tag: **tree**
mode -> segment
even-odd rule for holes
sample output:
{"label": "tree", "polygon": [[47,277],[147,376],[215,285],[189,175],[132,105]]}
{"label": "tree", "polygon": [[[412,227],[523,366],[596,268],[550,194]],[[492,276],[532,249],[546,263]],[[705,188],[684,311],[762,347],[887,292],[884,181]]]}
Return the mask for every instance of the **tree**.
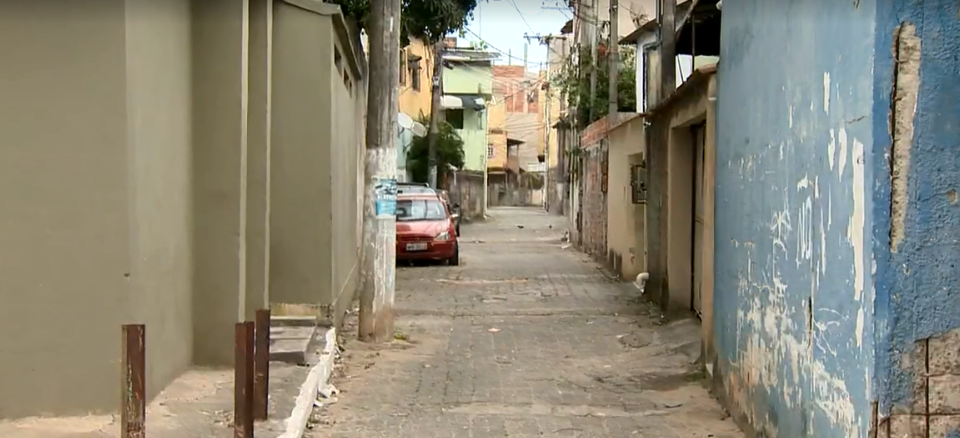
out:
{"label": "tree", "polygon": [[[443,180],[444,174],[448,172],[451,166],[457,169],[464,168],[464,157],[463,142],[452,125],[446,122],[440,123],[436,144],[437,154],[438,180]],[[415,137],[407,153],[407,168],[416,182],[427,182],[429,175],[429,140],[425,137]],[[425,125],[429,124],[429,120],[425,117],[421,117],[419,122]]]}
{"label": "tree", "polygon": [[[603,40],[598,48],[598,61],[595,67],[591,60],[591,51],[587,46],[581,49],[576,63],[571,63],[564,67],[560,73],[555,76],[553,82],[561,91],[562,95],[566,96],[569,107],[576,109],[576,124],[581,129],[606,116],[609,110],[608,98],[609,92],[609,78],[605,70],[607,62],[606,40]],[[618,104],[620,112],[634,112],[636,108],[636,51],[628,47],[621,47],[619,55],[620,59],[620,67],[618,73]],[[597,69],[597,91],[591,96],[589,82],[590,72],[593,67]]]}
{"label": "tree", "polygon": [[[434,44],[442,41],[444,37],[453,32],[463,28],[467,25],[478,2],[477,0],[401,0],[401,30],[400,38],[402,47],[408,45],[411,38],[418,38],[429,44]],[[366,29],[369,22],[370,10],[370,0],[331,0],[330,3],[339,5],[345,17],[357,24],[362,29]]]}
{"label": "tree", "polygon": [[[438,125],[442,118],[440,107],[442,88],[442,65],[443,39],[453,32],[463,29],[469,22],[478,3],[478,0],[401,0],[401,46],[406,46],[411,38],[418,38],[434,49],[433,77],[431,83],[432,98],[430,123],[427,139],[429,147],[428,160],[428,169],[436,169],[437,161],[436,139],[438,135]],[[357,23],[361,28],[365,28],[370,17],[370,0],[333,0],[334,4],[339,4],[347,17]],[[432,186],[436,186],[437,178],[429,178]]]}

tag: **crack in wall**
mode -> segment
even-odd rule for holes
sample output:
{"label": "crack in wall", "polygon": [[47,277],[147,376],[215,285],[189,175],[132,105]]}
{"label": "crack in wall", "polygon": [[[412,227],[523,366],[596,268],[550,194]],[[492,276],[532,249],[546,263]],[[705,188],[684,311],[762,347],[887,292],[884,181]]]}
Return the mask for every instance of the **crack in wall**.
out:
{"label": "crack in wall", "polygon": [[916,33],[916,27],[909,23],[902,23],[895,31],[893,51],[895,66],[890,122],[893,140],[890,156],[891,179],[890,236],[891,251],[896,253],[904,238],[908,203],[908,177],[911,150],[914,133],[914,122],[917,106],[920,81],[921,42]]}

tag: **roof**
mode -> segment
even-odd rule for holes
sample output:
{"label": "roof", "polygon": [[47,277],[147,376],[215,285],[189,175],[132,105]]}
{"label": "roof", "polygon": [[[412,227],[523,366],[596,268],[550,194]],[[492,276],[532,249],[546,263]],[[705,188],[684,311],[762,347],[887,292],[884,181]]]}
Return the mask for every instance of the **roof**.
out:
{"label": "roof", "polygon": [[634,45],[643,38],[643,36],[651,34],[656,34],[659,28],[659,23],[655,20],[650,20],[645,23],[626,36],[622,38],[619,42],[620,45]]}

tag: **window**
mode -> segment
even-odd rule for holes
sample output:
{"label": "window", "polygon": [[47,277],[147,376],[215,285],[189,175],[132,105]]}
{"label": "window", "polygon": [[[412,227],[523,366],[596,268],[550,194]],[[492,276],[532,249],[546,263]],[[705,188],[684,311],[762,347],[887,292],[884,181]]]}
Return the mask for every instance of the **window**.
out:
{"label": "window", "polygon": [[445,111],[445,117],[446,121],[452,125],[456,129],[464,129],[464,109],[449,109]]}
{"label": "window", "polygon": [[419,92],[421,89],[421,70],[418,63],[413,63],[410,68],[411,81],[411,85],[414,90]]}
{"label": "window", "polygon": [[437,221],[447,219],[446,210],[443,204],[439,200],[429,199],[401,199],[397,201],[396,210],[396,221],[401,222],[430,221]]}
{"label": "window", "polygon": [[489,159],[493,159],[495,156],[495,150],[493,145],[491,144],[489,144],[487,150],[487,158]]}

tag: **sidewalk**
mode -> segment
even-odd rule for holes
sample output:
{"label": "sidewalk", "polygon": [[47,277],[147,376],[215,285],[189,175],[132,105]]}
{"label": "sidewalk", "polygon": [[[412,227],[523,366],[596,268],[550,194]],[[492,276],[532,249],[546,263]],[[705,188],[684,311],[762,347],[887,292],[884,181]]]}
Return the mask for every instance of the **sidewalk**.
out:
{"label": "sidewalk", "polygon": [[[186,372],[155,398],[147,408],[146,437],[153,438],[229,438],[233,436],[233,369],[216,370],[197,369]],[[0,421],[0,437],[7,438],[119,438],[120,418],[116,415],[49,418],[31,418],[13,421]],[[255,434],[257,438],[273,438],[283,434],[286,418],[290,415],[301,386],[309,373],[311,367],[303,367],[272,361],[270,372],[270,420],[256,424]]]}

